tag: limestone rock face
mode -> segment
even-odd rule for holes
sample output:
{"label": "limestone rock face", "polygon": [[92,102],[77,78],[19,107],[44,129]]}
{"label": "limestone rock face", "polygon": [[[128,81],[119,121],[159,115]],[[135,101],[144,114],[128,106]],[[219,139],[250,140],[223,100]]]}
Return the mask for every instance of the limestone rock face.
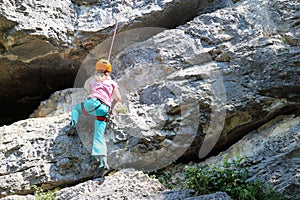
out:
{"label": "limestone rock face", "polygon": [[[262,178],[290,198],[299,199],[299,95],[300,79],[299,66],[300,54],[299,21],[298,14],[300,3],[296,0],[285,1],[279,0],[268,2],[261,0],[246,0],[213,12],[204,12],[192,20],[176,28],[163,31],[141,41],[125,46],[115,52],[112,61],[114,65],[113,77],[119,84],[124,100],[116,106],[106,131],[110,165],[115,169],[134,168],[138,170],[149,171],[162,168],[175,161],[200,161],[224,151],[220,156],[204,161],[208,163],[220,161],[225,154],[232,158],[238,154],[246,157],[250,166],[252,179]],[[63,189],[70,195],[87,195],[89,188],[100,180],[95,178],[98,173],[96,164],[78,137],[67,137],[66,131],[70,118],[70,106],[78,101],[77,96],[84,100],[81,89],[68,89],[55,92],[48,100],[42,102],[32,117],[40,117],[17,122],[10,126],[0,127],[1,145],[0,151],[1,173],[0,192],[3,197],[7,195],[26,195],[34,192],[30,185],[36,185],[49,189],[64,185],[71,185],[84,192],[79,194],[68,188]],[[27,36],[27,38],[34,38],[34,42],[16,42],[20,45],[42,44],[46,47],[44,51],[30,52],[38,54],[37,58],[32,60],[24,56],[16,57],[13,50],[17,45],[3,45],[3,66],[13,69],[28,62],[24,70],[38,69],[38,67],[31,68],[32,63],[53,65],[53,55],[59,55],[61,59],[54,68],[63,67],[65,62],[71,65],[67,70],[77,71],[86,51],[103,39],[101,34],[93,37],[89,31],[103,33],[111,32],[111,24],[103,29],[102,24],[88,24],[88,18],[83,17],[86,12],[101,13],[93,1],[73,1],[76,12],[66,12],[67,16],[77,14],[78,30],[71,38],[72,44],[62,43],[68,46],[62,50],[59,42],[55,43],[47,37]],[[2,17],[1,30],[10,30],[18,24],[11,18]],[[148,196],[165,194],[158,194],[162,189],[157,183],[152,181]],[[137,18],[133,17],[131,23],[123,22],[127,28],[143,26]],[[146,1],[127,1],[125,11],[132,6],[144,5]],[[163,1],[158,10],[165,6],[182,5],[178,2]],[[77,85],[82,85],[89,72],[83,72]],[[12,71],[3,70],[3,76],[11,77]],[[22,103],[32,99],[32,95],[22,99]],[[150,12],[153,8],[151,1],[147,1]],[[143,179],[144,175],[138,172],[132,172]],[[92,187],[97,191],[106,185]],[[154,16],[164,13],[156,10]],[[13,94],[16,98],[23,90]],[[120,186],[116,184],[115,190],[120,191]],[[30,71],[34,79],[36,71]],[[50,73],[44,77],[52,79]],[[90,181],[76,185],[86,179]],[[29,81],[19,85],[31,84]],[[6,37],[8,43],[13,40]],[[147,8],[140,11],[147,13]],[[150,18],[145,18],[146,25]],[[70,45],[75,48],[70,51]],[[181,196],[190,193],[186,191]],[[38,83],[31,86],[38,87]],[[138,193],[139,198],[144,195]],[[76,45],[82,48],[77,50]],[[82,124],[88,125],[84,120]],[[16,31],[12,35],[20,33]],[[96,196],[100,194],[89,194]]]}
{"label": "limestone rock face", "polygon": [[[104,179],[99,177],[100,172],[96,162],[80,141],[78,136],[67,136],[66,132],[68,128],[67,124],[70,116],[67,114],[63,114],[58,117],[34,118],[17,122],[9,126],[0,127],[1,140],[0,159],[0,198],[4,200],[18,199],[23,200],[35,199],[34,195],[35,187],[40,187],[47,191],[56,188],[63,188],[56,192],[57,199],[98,199],[102,198],[121,199],[125,197],[129,199],[160,199],[165,198],[169,199],[190,198],[194,196],[195,192],[191,190],[163,191],[166,189],[157,180],[152,178],[140,171],[133,169],[123,169],[113,173]],[[223,197],[230,199],[227,194],[223,193],[210,194],[212,195],[199,196],[197,199],[216,199]]]}
{"label": "limestone rock face", "polygon": [[90,178],[97,174],[97,165],[92,159],[89,153],[80,141],[79,137],[68,137],[66,134],[66,126],[69,122],[69,114],[64,114],[59,117],[51,118],[34,118],[27,120],[17,122],[9,126],[5,126],[1,127],[1,155],[0,153],[1,163],[0,173],[1,177],[0,186],[1,196],[5,196],[11,194],[27,194],[33,192],[32,186],[42,184],[44,188],[50,189],[62,184],[73,184],[82,178]]}
{"label": "limestone rock face", "polygon": [[220,163],[225,155],[230,160],[235,159],[239,156],[246,159],[243,161],[246,162],[249,167],[250,171],[251,180],[255,180],[260,179],[274,186],[275,189],[285,194],[289,199],[299,199],[300,189],[299,179],[300,165],[299,149],[300,139],[300,116],[292,115],[287,116],[281,115],[260,127],[256,130],[250,133],[241,140],[224,152],[220,153],[218,156],[207,159],[203,164],[214,163]]}
{"label": "limestone rock face", "polygon": [[[172,162],[178,158],[185,161],[201,159],[209,155],[220,151],[235,143],[245,135],[265,123],[283,114],[299,114],[299,57],[300,47],[282,41],[286,31],[295,30],[292,37],[299,41],[298,33],[294,28],[293,9],[287,19],[283,20],[278,16],[282,9],[289,7],[289,2],[283,2],[279,8],[277,1],[269,5],[262,4],[261,10],[255,10],[255,5],[261,1],[247,1],[230,8],[224,8],[211,13],[201,15],[184,25],[172,30],[167,30],[146,41],[128,48],[121,52],[116,61],[116,71],[124,71],[124,75],[117,79],[125,96],[124,105],[128,108],[128,113],[122,113],[113,119],[116,129],[114,133],[117,137],[111,150],[112,157],[117,158],[112,161],[115,166],[121,166],[138,167],[142,169],[153,168]],[[270,24],[261,25],[259,13],[264,16],[265,12],[270,13],[266,16],[276,16],[270,20]],[[292,25],[285,30],[281,27]],[[138,51],[139,58],[135,59]]]}
{"label": "limestone rock face", "polygon": [[125,197],[129,199],[143,199],[148,196],[156,194],[160,192],[165,188],[155,179],[150,179],[147,175],[140,171],[137,171],[133,169],[125,169],[115,173],[114,175],[106,177],[105,180],[100,178],[84,182],[75,186],[63,189],[58,192],[58,199],[79,199],[77,200],[86,199],[120,199]]}
{"label": "limestone rock face", "polygon": [[[108,134],[111,139],[111,155],[115,166],[139,167],[144,170],[149,166],[159,163],[156,159],[160,158],[169,162],[173,161],[186,152],[181,158],[187,160],[195,159],[206,156],[212,149],[216,152],[237,141],[251,131],[282,114],[299,113],[299,46],[285,40],[287,31],[298,45],[299,38],[294,23],[295,8],[291,8],[289,3],[285,2],[279,5],[277,1],[270,4],[263,4],[258,11],[254,5],[262,3],[259,1],[248,1],[236,5],[235,7],[201,15],[185,25],[173,30],[165,31],[144,42],[132,46],[119,53],[114,61],[115,65],[116,76],[125,97],[124,103],[129,113],[120,113],[111,119],[115,125],[115,129],[109,129]],[[288,8],[292,11],[285,14],[286,20],[281,19],[278,14],[281,10]],[[262,18],[270,19],[262,24]],[[136,153],[137,157],[132,157],[132,151]],[[174,151],[179,153],[174,155]]]}
{"label": "limestone rock face", "polygon": [[[36,106],[38,102],[44,99],[57,90],[72,87],[76,76],[77,71],[82,61],[93,47],[99,44],[108,37],[112,35],[118,14],[122,10],[119,29],[129,29],[146,26],[171,28],[182,24],[196,16],[198,13],[211,11],[227,5],[226,0],[203,1],[200,5],[197,0],[179,1],[177,0],[169,1],[125,1],[124,5],[116,1],[62,1],[58,2],[54,0],[48,1],[17,1],[5,0],[0,2],[0,79],[2,84],[0,86],[0,101],[6,102],[0,108],[8,113],[10,112],[6,105],[13,105],[10,107],[18,107],[19,114],[24,116],[22,107],[32,105]],[[1,124],[11,123],[11,119],[4,118],[0,120]],[[107,47],[105,57],[107,57],[109,51]]]}

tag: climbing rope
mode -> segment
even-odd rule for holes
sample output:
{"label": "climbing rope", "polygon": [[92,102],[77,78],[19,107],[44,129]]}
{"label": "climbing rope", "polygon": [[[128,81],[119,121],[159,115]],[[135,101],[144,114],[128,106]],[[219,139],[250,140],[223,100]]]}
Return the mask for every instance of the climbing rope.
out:
{"label": "climbing rope", "polygon": [[115,38],[117,31],[119,23],[120,17],[121,11],[122,13],[122,9],[124,2],[124,0],[122,0],[122,1],[119,13],[118,14],[116,23],[114,33],[112,38],[112,42],[111,43],[109,52],[108,57],[108,59],[106,60],[110,61],[110,57],[111,57],[112,50],[114,43]]}

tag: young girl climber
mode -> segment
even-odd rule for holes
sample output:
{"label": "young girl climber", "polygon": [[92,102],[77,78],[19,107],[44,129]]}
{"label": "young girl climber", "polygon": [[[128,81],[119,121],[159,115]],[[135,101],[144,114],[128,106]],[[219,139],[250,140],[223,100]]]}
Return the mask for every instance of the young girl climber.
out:
{"label": "young girl climber", "polygon": [[92,149],[92,156],[96,158],[99,162],[99,167],[109,169],[107,162],[107,149],[105,136],[104,134],[109,113],[111,113],[116,102],[121,101],[121,97],[118,84],[113,80],[111,79],[110,74],[112,70],[112,67],[109,61],[104,59],[101,59],[96,63],[95,68],[95,75],[89,78],[85,83],[84,87],[88,93],[87,99],[82,103],[76,104],[72,109],[72,116],[71,127],[68,132],[68,135],[74,135],[79,117],[82,114],[95,117],[94,124],[94,133]]}

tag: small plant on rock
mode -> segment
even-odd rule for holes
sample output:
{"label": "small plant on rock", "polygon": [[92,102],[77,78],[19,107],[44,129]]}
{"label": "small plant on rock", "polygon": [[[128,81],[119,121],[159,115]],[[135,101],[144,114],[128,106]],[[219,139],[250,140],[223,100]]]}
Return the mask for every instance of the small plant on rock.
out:
{"label": "small plant on rock", "polygon": [[128,114],[128,108],[126,106],[122,105],[121,105],[117,107],[116,110],[118,113],[124,114]]}
{"label": "small plant on rock", "polygon": [[222,166],[210,165],[204,167],[198,166],[192,166],[186,167],[185,174],[185,182],[183,187],[195,190],[199,194],[205,194],[214,193],[220,191],[226,192],[232,198],[236,200],[274,200],[272,199],[280,200],[284,200],[283,195],[277,192],[259,180],[253,181],[247,181],[248,177],[248,170],[242,163],[243,158],[238,158],[237,160],[233,160],[229,163],[226,159]]}
{"label": "small plant on rock", "polygon": [[214,193],[222,191],[227,193],[233,200],[285,200],[284,196],[280,193],[276,191],[271,187],[259,180],[253,181],[248,181],[249,177],[247,166],[242,162],[244,158],[238,158],[229,162],[226,158],[221,166],[213,165],[202,166],[198,165],[191,165],[187,166],[177,165],[172,165],[162,170],[157,171],[150,173],[151,177],[156,177],[167,189],[193,189],[197,195],[201,195]]}
{"label": "small plant on rock", "polygon": [[56,200],[57,198],[56,199],[57,194],[55,193],[57,193],[57,189],[54,190],[44,191],[44,189],[40,187],[38,187],[35,185],[33,185],[32,188],[33,189],[35,190],[35,199],[38,200]]}

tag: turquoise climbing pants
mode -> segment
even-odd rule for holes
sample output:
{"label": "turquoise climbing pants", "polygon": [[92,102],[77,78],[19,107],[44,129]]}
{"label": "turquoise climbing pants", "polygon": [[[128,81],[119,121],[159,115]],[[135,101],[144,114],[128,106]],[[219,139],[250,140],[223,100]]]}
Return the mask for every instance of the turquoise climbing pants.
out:
{"label": "turquoise climbing pants", "polygon": [[[108,115],[109,110],[109,106],[106,105],[100,102],[97,98],[91,98],[83,102],[83,106],[86,113],[90,115],[95,116],[94,125],[94,133],[92,149],[92,154],[95,158],[100,160],[100,157],[107,157],[107,148],[105,136],[104,134],[106,126],[106,122],[105,121],[101,121],[96,119],[96,116],[103,116],[107,117]],[[80,104],[76,104],[72,109],[72,122],[73,120],[77,124],[78,121],[81,114],[83,114],[82,105]]]}

